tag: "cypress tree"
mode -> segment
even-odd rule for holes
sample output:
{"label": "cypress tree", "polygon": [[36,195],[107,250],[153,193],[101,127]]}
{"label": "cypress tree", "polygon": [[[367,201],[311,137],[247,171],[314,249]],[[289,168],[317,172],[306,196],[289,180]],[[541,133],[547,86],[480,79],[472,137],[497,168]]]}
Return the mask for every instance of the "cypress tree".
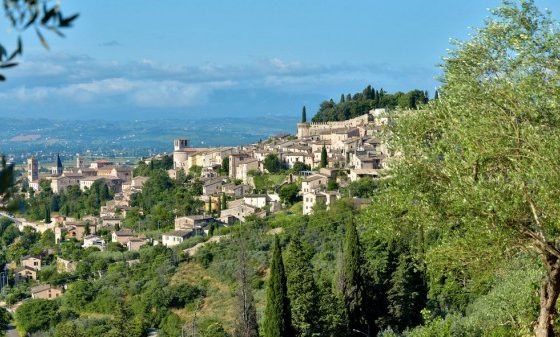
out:
{"label": "cypress tree", "polygon": [[295,238],[290,242],[286,251],[286,269],[288,296],[290,300],[293,327],[298,337],[308,337],[315,336],[320,333],[318,323],[320,317],[318,304],[320,299],[318,295],[319,291],[313,276],[313,268],[310,262],[313,254],[304,248],[299,239]]}
{"label": "cypress tree", "polygon": [[250,271],[248,263],[248,256],[244,239],[242,237],[239,244],[238,267],[238,278],[239,288],[237,292],[237,306],[236,304],[237,314],[234,336],[237,337],[258,337],[258,330],[257,315],[250,283]]}
{"label": "cypress tree", "polygon": [[327,167],[328,165],[328,159],[327,152],[325,144],[324,143],[321,152],[321,156],[320,167],[323,168]]}
{"label": "cypress tree", "polygon": [[439,98],[439,94],[438,90],[436,90],[434,96],[434,100],[438,100]]}
{"label": "cypress tree", "polygon": [[221,208],[223,209],[227,209],[227,204],[226,195],[223,191],[222,193],[221,200]]}
{"label": "cypress tree", "polygon": [[346,101],[351,101],[352,99],[352,98],[351,94],[347,94]]}
{"label": "cypress tree", "polygon": [[306,108],[307,107],[303,106],[302,113],[302,118],[301,122],[304,123],[308,122],[307,121],[306,112]]}
{"label": "cypress tree", "polygon": [[340,103],[344,103],[345,102],[345,98],[344,94],[341,94]]}
{"label": "cypress tree", "polygon": [[44,214],[45,214],[44,222],[46,223],[50,223],[51,221],[51,219],[50,210],[48,206],[45,206],[45,210]]}
{"label": "cypress tree", "polygon": [[363,260],[361,256],[359,239],[353,219],[346,224],[345,240],[343,254],[341,262],[338,267],[336,281],[338,290],[343,299],[348,317],[348,329],[364,329],[363,322],[364,285],[361,267],[363,264]]}
{"label": "cypress tree", "polygon": [[399,256],[397,268],[391,277],[391,287],[388,292],[387,296],[389,303],[388,308],[388,312],[392,320],[392,325],[401,331],[407,328],[422,323],[422,318],[421,311],[426,304],[427,292],[424,274],[416,267],[412,257],[405,253]]}
{"label": "cypress tree", "polygon": [[267,299],[263,324],[264,337],[290,337],[294,336],[291,323],[291,313],[289,299],[287,293],[286,277],[284,267],[280,245],[277,235],[275,239],[270,270],[270,276],[267,289]]}
{"label": "cypress tree", "polygon": [[208,214],[212,214],[212,200],[210,195],[208,198]]}

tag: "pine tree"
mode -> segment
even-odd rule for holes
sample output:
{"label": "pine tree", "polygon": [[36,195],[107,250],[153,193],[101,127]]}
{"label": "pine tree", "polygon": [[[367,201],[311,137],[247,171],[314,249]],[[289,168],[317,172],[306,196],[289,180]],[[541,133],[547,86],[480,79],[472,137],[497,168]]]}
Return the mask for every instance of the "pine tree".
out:
{"label": "pine tree", "polygon": [[318,289],[313,276],[313,267],[311,263],[312,254],[306,251],[299,239],[295,238],[290,243],[286,251],[286,269],[288,294],[290,301],[293,326],[297,336],[304,337],[316,336],[320,332],[318,327],[319,315],[318,303],[319,303]]}
{"label": "pine tree", "polygon": [[267,289],[267,298],[263,325],[264,337],[290,337],[294,336],[291,320],[291,313],[289,299],[287,293],[286,278],[280,245],[278,237],[276,235],[274,244],[270,270],[270,276]]}
{"label": "pine tree", "polygon": [[327,152],[325,144],[324,143],[321,152],[321,156],[320,167],[323,168],[327,167],[328,165],[328,159]]}
{"label": "pine tree", "polygon": [[341,94],[340,103],[344,103],[345,102],[345,98],[344,94]]}
{"label": "pine tree", "polygon": [[306,123],[307,121],[306,112],[306,108],[304,105],[302,111],[302,116],[301,123]]}
{"label": "pine tree", "polygon": [[[361,256],[359,238],[352,218],[346,225],[346,229],[344,247],[342,258],[339,264],[336,277],[337,289],[342,297],[345,305],[348,317],[348,328],[350,331],[355,328],[360,329],[364,329],[363,322],[363,307],[365,295],[363,277],[361,267],[363,264],[363,260]],[[367,330],[367,326],[364,328]]]}
{"label": "pine tree", "polygon": [[248,257],[246,245],[244,238],[241,238],[239,244],[238,267],[238,275],[239,288],[237,292],[237,316],[235,324],[235,328],[234,337],[258,337],[258,327],[257,316],[250,281],[250,271],[248,263]]}
{"label": "pine tree", "polygon": [[348,102],[352,100],[352,98],[351,94],[347,94],[346,101],[348,101]]}

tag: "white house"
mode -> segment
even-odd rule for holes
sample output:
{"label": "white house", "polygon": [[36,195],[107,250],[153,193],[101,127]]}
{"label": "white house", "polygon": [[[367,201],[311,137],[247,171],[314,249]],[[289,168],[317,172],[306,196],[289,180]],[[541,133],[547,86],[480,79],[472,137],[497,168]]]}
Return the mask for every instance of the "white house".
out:
{"label": "white house", "polygon": [[105,240],[98,236],[94,235],[89,235],[85,237],[84,238],[84,242],[82,246],[84,249],[90,247],[96,247],[100,249],[102,251],[104,251],[106,247],[106,243]]}
{"label": "white house", "polygon": [[192,235],[193,231],[191,230],[179,230],[177,231],[170,232],[162,235],[162,244],[167,247],[172,247],[177,245],[181,243],[185,240],[190,236]]}

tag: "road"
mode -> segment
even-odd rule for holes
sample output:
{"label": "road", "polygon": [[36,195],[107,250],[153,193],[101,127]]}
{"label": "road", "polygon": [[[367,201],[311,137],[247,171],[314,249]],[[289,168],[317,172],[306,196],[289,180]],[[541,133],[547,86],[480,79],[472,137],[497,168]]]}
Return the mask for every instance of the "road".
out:
{"label": "road", "polygon": [[55,228],[55,223],[54,221],[48,224],[42,223],[36,223],[25,220],[27,219],[21,218],[17,218],[13,216],[12,216],[8,213],[0,211],[0,217],[4,217],[8,218],[13,221],[20,231],[22,231],[24,227],[31,227],[33,228],[40,233],[42,233],[49,229],[51,229],[51,230]]}
{"label": "road", "polygon": [[5,217],[10,219],[11,220],[18,226],[20,225],[22,221],[21,220],[11,216],[7,213],[5,212],[1,212],[0,210],[0,217]]}
{"label": "road", "polygon": [[20,337],[20,336],[15,328],[15,326],[11,325],[9,325],[7,330],[6,331],[6,337]]}

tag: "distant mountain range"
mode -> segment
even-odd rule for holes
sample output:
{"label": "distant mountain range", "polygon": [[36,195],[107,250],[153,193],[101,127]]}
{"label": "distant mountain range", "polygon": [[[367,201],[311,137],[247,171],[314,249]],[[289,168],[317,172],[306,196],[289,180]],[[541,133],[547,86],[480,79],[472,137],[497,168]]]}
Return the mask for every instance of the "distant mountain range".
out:
{"label": "distant mountain range", "polygon": [[299,118],[292,116],[265,116],[246,118],[227,117],[221,118],[206,118],[199,116],[195,119],[162,119],[127,121],[85,120],[18,119],[0,118],[0,152],[20,163],[31,154],[37,155],[40,160],[47,161],[56,153],[60,153],[62,157],[71,157],[78,153],[93,157],[142,157],[156,153],[172,151],[173,139],[177,137],[188,137],[194,146],[233,146],[252,143],[279,133],[294,133]]}

